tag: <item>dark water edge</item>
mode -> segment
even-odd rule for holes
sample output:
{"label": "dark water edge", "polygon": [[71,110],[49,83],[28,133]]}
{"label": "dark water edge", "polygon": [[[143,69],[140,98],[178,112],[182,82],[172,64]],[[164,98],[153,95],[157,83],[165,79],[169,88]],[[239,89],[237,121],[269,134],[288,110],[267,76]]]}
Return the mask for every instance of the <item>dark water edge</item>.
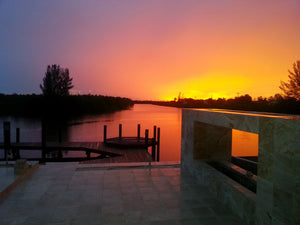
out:
{"label": "dark water edge", "polygon": [[89,115],[98,115],[106,113],[110,113],[115,112],[121,110],[128,109],[134,105],[134,102],[130,99],[126,98],[97,95],[52,96],[34,95],[6,95],[0,94],[0,116],[12,116],[35,117],[40,118],[44,117],[51,118],[62,118],[62,120],[66,118],[73,117]]}
{"label": "dark water edge", "polygon": [[[130,99],[126,98],[103,96],[82,95],[72,96],[63,96],[47,97],[40,95],[6,95],[0,94],[0,116],[7,121],[12,121],[12,123],[21,120],[25,123],[21,127],[21,137],[23,140],[23,136],[29,136],[32,134],[24,134],[23,129],[27,127],[40,127],[39,130],[35,130],[33,136],[39,136],[43,126],[47,131],[46,141],[58,141],[60,132],[61,134],[63,142],[68,140],[68,130],[70,126],[79,126],[83,123],[96,123],[99,121],[84,121],[84,118],[89,117],[100,117],[124,110],[131,109],[134,104]],[[63,158],[58,157],[54,154],[49,154],[47,161],[63,162],[70,161],[81,161],[86,160],[85,152],[80,152],[73,154],[68,151],[62,152]],[[21,151],[21,157],[29,159],[33,157],[37,159],[41,159],[41,151]],[[11,134],[12,136],[12,141],[14,141],[16,135],[14,125],[12,124]],[[1,160],[4,160],[3,151],[1,148],[0,152]],[[9,155],[10,160],[13,160],[12,155]],[[94,157],[98,158],[97,153]],[[31,140],[26,138],[25,141]]]}

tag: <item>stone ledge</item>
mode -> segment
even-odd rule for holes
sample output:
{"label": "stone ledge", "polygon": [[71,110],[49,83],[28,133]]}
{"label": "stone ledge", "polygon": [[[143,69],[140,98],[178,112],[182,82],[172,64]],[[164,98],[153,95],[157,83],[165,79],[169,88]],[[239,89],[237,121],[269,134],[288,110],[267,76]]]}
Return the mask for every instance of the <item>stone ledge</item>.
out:
{"label": "stone ledge", "polygon": [[231,211],[238,216],[248,224],[251,225],[255,224],[256,197],[256,194],[255,194],[235,181],[220,172],[205,162],[200,160],[194,161],[194,168],[190,165],[184,165],[183,167],[191,172],[197,179],[197,181],[209,187],[209,189],[214,196],[223,204],[227,207],[230,207]]}

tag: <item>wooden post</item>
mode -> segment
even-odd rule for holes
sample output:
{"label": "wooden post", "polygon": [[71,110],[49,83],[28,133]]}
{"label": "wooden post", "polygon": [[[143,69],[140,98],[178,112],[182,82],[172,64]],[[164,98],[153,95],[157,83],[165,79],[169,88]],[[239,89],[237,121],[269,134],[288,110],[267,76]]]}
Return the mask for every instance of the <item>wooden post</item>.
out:
{"label": "wooden post", "polygon": [[4,158],[7,162],[8,160],[8,153],[10,149],[11,144],[11,140],[10,137],[11,139],[10,128],[10,122],[7,122],[7,121],[3,123],[3,127],[4,141]]}
{"label": "wooden post", "polygon": [[153,128],[153,135],[154,143],[156,140],[156,132],[157,130],[155,125]]}
{"label": "wooden post", "polygon": [[148,138],[149,132],[147,128],[145,131],[145,148],[148,149]]}
{"label": "wooden post", "polygon": [[155,126],[153,127],[153,131],[152,146],[152,154],[151,152],[152,157],[152,161],[155,161],[156,159],[155,144],[156,146],[156,135],[157,127]]}
{"label": "wooden post", "polygon": [[[61,143],[62,143],[62,129],[60,126],[58,129],[58,142]],[[58,156],[56,156],[60,159],[64,158],[63,157],[63,155],[62,150],[58,150]]]}
{"label": "wooden post", "polygon": [[137,137],[139,141],[140,138],[140,124],[138,124],[137,127]]}
{"label": "wooden post", "polygon": [[104,143],[106,143],[107,137],[107,125],[104,125],[104,138],[103,139]]}
{"label": "wooden post", "polygon": [[157,133],[157,144],[156,142],[157,146],[157,160],[159,163],[160,159],[160,128],[158,128]]}
{"label": "wooden post", "polygon": [[16,143],[20,143],[20,128],[16,128]]}
{"label": "wooden post", "polygon": [[122,136],[122,124],[119,124],[119,138],[123,137]]}
{"label": "wooden post", "polygon": [[[16,128],[16,143],[20,143],[20,128]],[[19,159],[20,159],[20,149],[15,149],[14,154],[14,158]]]}
{"label": "wooden post", "polygon": [[63,128],[59,127],[58,134],[58,142],[61,143],[62,141],[62,129]]}
{"label": "wooden post", "polygon": [[44,163],[46,160],[46,141],[47,135],[45,122],[43,120],[42,123],[42,132],[41,136],[42,140],[42,162]]}
{"label": "wooden post", "polygon": [[155,161],[156,156],[155,151],[155,144],[153,141],[152,146],[152,150],[151,154],[152,158],[152,161]]}

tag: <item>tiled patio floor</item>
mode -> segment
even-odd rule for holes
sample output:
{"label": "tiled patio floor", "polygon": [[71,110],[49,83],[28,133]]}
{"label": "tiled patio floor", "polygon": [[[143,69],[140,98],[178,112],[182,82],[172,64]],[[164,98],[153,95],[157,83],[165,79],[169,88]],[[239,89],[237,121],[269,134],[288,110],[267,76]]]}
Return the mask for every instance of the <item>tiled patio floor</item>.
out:
{"label": "tiled patio floor", "polygon": [[128,166],[114,168],[102,167],[82,167],[77,163],[49,163],[43,165],[26,180],[14,189],[0,204],[0,225],[13,224],[34,225],[51,224],[69,224],[92,225],[97,224],[101,225],[112,224],[123,225],[127,224],[152,225],[176,225],[183,224],[192,225],[196,224],[203,225],[215,225],[219,224],[226,225],[244,224],[225,207],[221,206],[209,193],[206,187],[196,183],[192,176],[178,166],[160,167],[149,169],[142,167],[132,167]]}
{"label": "tiled patio floor", "polygon": [[15,180],[17,176],[14,175],[14,167],[9,165],[7,167],[5,163],[1,163],[0,166],[0,192],[2,191]]}

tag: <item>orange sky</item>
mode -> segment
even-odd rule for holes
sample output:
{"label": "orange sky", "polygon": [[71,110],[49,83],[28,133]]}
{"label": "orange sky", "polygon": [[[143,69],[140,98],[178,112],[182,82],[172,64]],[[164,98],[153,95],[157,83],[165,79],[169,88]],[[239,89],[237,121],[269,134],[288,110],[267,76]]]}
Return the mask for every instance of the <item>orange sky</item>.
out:
{"label": "orange sky", "polygon": [[34,0],[29,3],[12,0],[10,1],[0,1],[0,25],[1,29],[0,42],[0,93],[40,93],[39,86],[48,64],[59,64],[70,69],[73,80],[75,93],[88,93],[129,97],[133,99],[147,99],[151,100],[164,99],[172,100],[181,92],[185,97],[202,98],[232,97],[248,93],[253,97],[274,95],[279,92],[280,80],[287,80],[288,71],[294,62],[300,59],[300,0],[256,0],[250,1],[220,0],[148,1],[144,0],[112,1],[80,1],[54,0],[45,2]]}

